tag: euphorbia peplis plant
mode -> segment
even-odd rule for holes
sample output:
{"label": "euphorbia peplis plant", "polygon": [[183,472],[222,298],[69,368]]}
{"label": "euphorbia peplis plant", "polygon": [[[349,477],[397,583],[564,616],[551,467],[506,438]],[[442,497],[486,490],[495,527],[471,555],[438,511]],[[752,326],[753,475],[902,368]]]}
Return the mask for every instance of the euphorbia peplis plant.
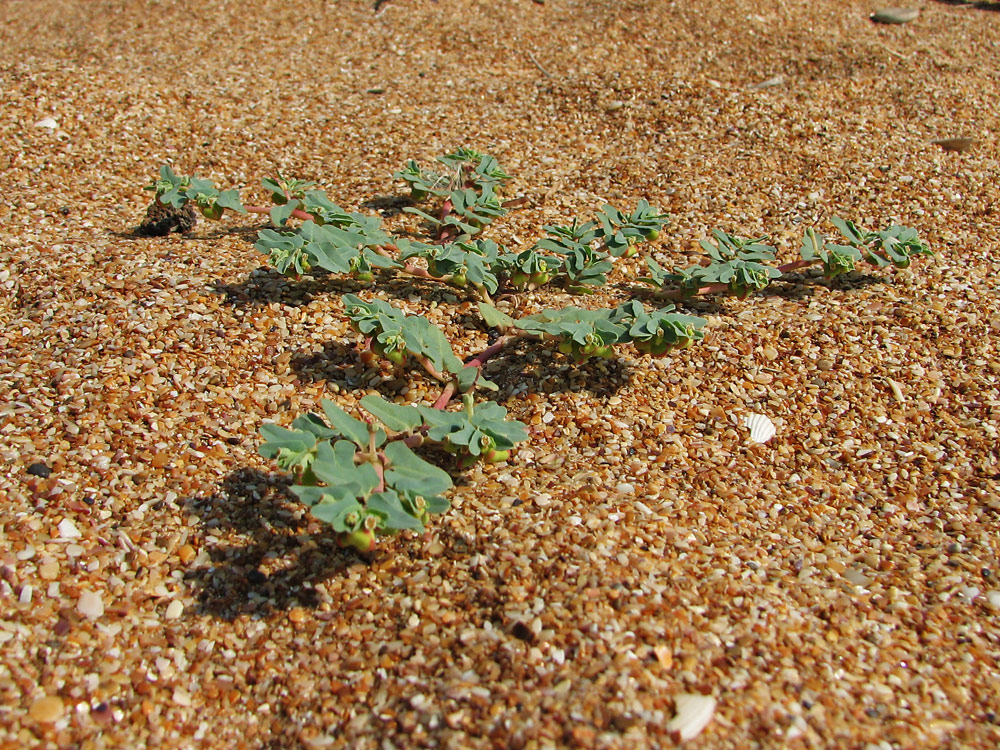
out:
{"label": "euphorbia peplis plant", "polygon": [[704,319],[677,311],[670,300],[682,301],[698,295],[729,293],[743,299],[798,269],[817,264],[828,279],[854,270],[858,262],[906,268],[913,256],[931,254],[913,229],[896,225],[875,233],[835,217],[832,221],[844,239],[838,243],[807,228],[796,260],[776,266],[777,249],[765,237],[744,238],[717,230],[700,244],[707,256],[704,263],[668,271],[648,257],[649,276],[644,278],[661,307],[650,309],[634,298],[609,309],[588,309],[572,305],[515,318],[500,310],[493,300],[558,283],[572,293],[589,293],[606,284],[619,259],[636,255],[640,243],[657,240],[669,218],[642,199],[631,212],[605,204],[591,219],[543,227],[544,236],[529,246],[510,250],[479,235],[522,199],[503,201],[502,192],[510,178],[493,157],[464,147],[437,159],[439,167],[429,171],[412,159],[394,176],[408,185],[413,203],[432,202],[425,209],[405,208],[431,227],[425,242],[384,230],[380,218],[343,210],[312,183],[279,176],[261,181],[272,206],[244,206],[235,190],[219,191],[203,178],[178,176],[167,166],[151,187],[158,202],[179,209],[195,204],[205,217],[218,220],[226,210],[267,215],[273,228],[261,229],[255,246],[282,275],[332,273],[370,285],[393,273],[444,284],[479,301],[478,310],[494,341],[481,352],[461,359],[442,330],[422,316],[409,314],[383,300],[342,294],[343,314],[358,336],[360,362],[373,368],[382,360],[397,373],[429,378],[442,389],[432,404],[396,404],[372,394],[359,401],[367,415],[359,420],[328,399],[321,402],[324,418],[312,413],[295,418],[290,429],[265,423],[260,452],[296,478],[293,490],[317,518],[331,524],[342,544],[370,553],[378,535],[423,529],[430,515],[447,510],[451,475],[430,461],[422,446],[436,445],[456,458],[459,471],[481,460],[491,464],[508,460],[517,444],[529,439],[525,424],[508,418],[504,405],[478,399],[480,391],[498,388],[481,374],[485,364],[515,345],[547,346],[579,365],[592,358],[615,358],[619,346],[631,343],[640,354],[660,358],[702,339]]}

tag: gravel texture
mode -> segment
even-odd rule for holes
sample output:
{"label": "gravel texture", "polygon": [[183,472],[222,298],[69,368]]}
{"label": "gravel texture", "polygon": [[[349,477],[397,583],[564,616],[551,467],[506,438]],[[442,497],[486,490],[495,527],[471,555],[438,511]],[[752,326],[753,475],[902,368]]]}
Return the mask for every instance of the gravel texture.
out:
{"label": "gravel texture", "polygon": [[[415,0],[303,2],[9,0],[0,5],[2,112],[0,129],[0,747],[411,748],[666,748],[679,695],[714,697],[715,715],[689,747],[993,748],[1000,742],[1000,463],[998,163],[1000,15],[995,4],[925,3],[907,25],[873,24],[871,2]],[[426,160],[463,144],[495,154],[529,202],[488,234],[516,248],[537,239],[542,226],[645,198],[673,216],[651,251],[665,264],[684,263],[710,229],[771,234],[791,261],[795,235],[838,214],[877,229],[894,221],[917,227],[938,257],[832,284],[808,276],[743,301],[717,297],[692,307],[710,320],[705,343],[655,362],[623,347],[621,359],[573,368],[562,356],[528,347],[489,364],[505,405],[531,428],[531,442],[506,464],[469,471],[428,533],[382,541],[372,562],[339,549],[255,451],[262,422],[286,423],[328,396],[350,410],[367,391],[401,395],[406,384],[362,371],[338,295],[358,287],[332,278],[289,281],[266,269],[252,245],[259,218],[202,222],[187,236],[137,237],[159,164],[264,198],[258,179],[278,172],[319,181],[335,201],[405,228],[391,173],[410,157]],[[437,287],[397,283],[379,291],[445,326],[464,353],[479,350],[486,334],[467,330],[476,313]],[[624,300],[641,261],[621,263],[610,288],[584,302],[591,307]],[[771,417],[778,434],[764,445],[751,443],[743,420],[753,412]],[[566,299],[549,291],[519,298],[525,313]],[[405,398],[431,400],[437,391],[418,377]],[[934,142],[973,137],[959,150]]]}

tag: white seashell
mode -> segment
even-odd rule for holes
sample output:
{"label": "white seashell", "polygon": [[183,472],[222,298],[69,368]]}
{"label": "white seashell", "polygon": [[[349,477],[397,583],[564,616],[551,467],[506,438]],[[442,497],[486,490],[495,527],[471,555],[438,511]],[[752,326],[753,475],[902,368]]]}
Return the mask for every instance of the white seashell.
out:
{"label": "white seashell", "polygon": [[63,518],[58,525],[58,533],[60,538],[68,539],[79,538],[81,537],[81,533],[73,522],[67,518]]}
{"label": "white seashell", "polygon": [[35,126],[38,127],[47,128],[53,131],[58,125],[56,120],[50,117],[47,117],[35,123]]}
{"label": "white seashell", "polygon": [[750,440],[760,443],[765,443],[773,437],[776,433],[776,429],[773,423],[766,415],[754,413],[751,413],[745,417],[744,421],[745,425],[750,431]]}
{"label": "white seashell", "polygon": [[717,703],[713,697],[699,694],[681,694],[674,697],[676,713],[673,719],[667,724],[667,728],[670,733],[676,733],[681,741],[687,741],[698,735],[712,719]]}
{"label": "white seashell", "polygon": [[896,401],[903,404],[905,401],[905,396],[903,392],[902,387],[897,381],[886,377],[885,379],[891,390]]}

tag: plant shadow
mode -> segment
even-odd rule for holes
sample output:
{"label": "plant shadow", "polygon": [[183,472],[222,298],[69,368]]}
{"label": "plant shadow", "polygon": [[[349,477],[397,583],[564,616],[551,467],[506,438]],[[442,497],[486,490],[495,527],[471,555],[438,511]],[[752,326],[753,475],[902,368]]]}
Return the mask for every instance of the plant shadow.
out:
{"label": "plant shadow", "polygon": [[222,296],[225,303],[237,307],[258,307],[276,303],[295,307],[310,304],[314,295],[328,289],[330,285],[328,279],[308,277],[304,279],[294,280],[269,267],[262,267],[252,271],[244,281],[237,283],[227,283],[219,282],[210,286],[209,290]]}
{"label": "plant shadow", "polygon": [[357,349],[354,345],[337,341],[325,342],[322,350],[296,355],[290,360],[290,366],[301,382],[325,382],[339,386],[343,390],[365,390],[374,391],[391,401],[404,392],[412,380],[403,369],[394,372],[387,364],[378,367],[366,368],[360,361]]}
{"label": "plant shadow", "polygon": [[[358,565],[368,565],[383,555],[423,558],[425,554],[411,532],[401,537],[397,549],[389,549],[390,540],[384,539],[376,549],[373,558],[365,558],[350,548],[341,548],[331,527],[312,518],[308,510],[290,492],[290,479],[285,475],[244,468],[228,474],[217,492],[209,496],[188,498],[184,501],[185,511],[200,517],[205,529],[222,532],[221,537],[240,537],[241,543],[218,544],[209,550],[210,563],[189,569],[183,578],[197,590],[198,612],[226,621],[232,621],[242,616],[260,618],[295,607],[316,608],[322,602],[316,586]],[[462,534],[446,523],[436,522],[432,529],[445,550],[438,556],[447,560],[461,560],[476,552],[478,541]],[[336,617],[333,611],[316,615],[321,619]],[[461,477],[456,477],[456,485],[462,484]]]}
{"label": "plant shadow", "polygon": [[963,7],[970,7],[981,10],[1000,12],[1000,3],[995,0],[935,0],[941,4]]}
{"label": "plant shadow", "polygon": [[272,267],[262,266],[251,272],[245,280],[239,283],[217,283],[209,287],[211,291],[224,297],[225,303],[238,307],[251,306],[257,307],[277,303],[290,306],[300,306],[309,304],[316,295],[355,293],[365,290],[371,286],[348,277],[320,274],[303,276],[297,279],[282,274]]}
{"label": "plant shadow", "polygon": [[387,195],[385,196],[377,196],[361,203],[359,207],[371,210],[378,211],[383,218],[388,218],[396,216],[402,213],[404,208],[414,205],[413,201],[407,196],[393,195]]}
{"label": "plant shadow", "polygon": [[146,241],[165,238],[174,235],[183,240],[191,241],[214,240],[235,235],[242,236],[252,243],[256,238],[256,234],[263,229],[270,228],[269,224],[261,224],[237,226],[220,226],[204,231],[200,231],[196,228],[186,232],[172,231],[164,235],[150,234],[143,231],[141,223],[125,230],[115,229],[106,229],[107,233],[121,240],[142,240]]}
{"label": "plant shadow", "polygon": [[246,544],[217,545],[210,550],[211,564],[188,571],[184,578],[198,587],[199,611],[227,621],[248,614],[259,615],[296,606],[315,607],[318,602],[312,583],[337,574],[359,561],[357,554],[339,549],[333,533],[324,525],[305,537],[310,527],[308,514],[289,492],[288,477],[244,468],[227,475],[216,494],[185,500],[186,510],[201,517],[206,528],[245,538]]}
{"label": "plant shadow", "polygon": [[302,382],[318,382],[325,381],[352,388],[359,384],[358,371],[359,364],[357,350],[354,345],[338,341],[328,341],[323,344],[323,350],[294,355],[288,364]]}
{"label": "plant shadow", "polygon": [[617,357],[607,360],[594,357],[578,364],[574,363],[567,357],[554,351],[545,352],[514,350],[502,354],[492,359],[483,373],[500,387],[500,392],[510,394],[507,398],[516,398],[516,394],[523,390],[547,394],[583,391],[599,397],[614,395],[630,383],[630,368],[622,358]]}

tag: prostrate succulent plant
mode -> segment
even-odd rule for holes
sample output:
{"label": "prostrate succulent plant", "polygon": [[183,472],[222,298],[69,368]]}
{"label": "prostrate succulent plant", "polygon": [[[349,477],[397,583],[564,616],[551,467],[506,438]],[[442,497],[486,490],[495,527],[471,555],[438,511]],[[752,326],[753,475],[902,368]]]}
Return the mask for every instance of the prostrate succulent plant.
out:
{"label": "prostrate succulent plant", "polygon": [[808,228],[802,239],[798,260],[776,266],[777,249],[765,237],[744,238],[715,229],[712,239],[700,240],[706,262],[669,271],[647,256],[649,295],[662,306],[649,309],[635,298],[608,309],[588,309],[572,305],[515,318],[502,311],[492,300],[558,283],[572,293],[589,293],[607,284],[618,260],[638,254],[641,243],[657,240],[669,218],[643,199],[629,212],[604,204],[592,219],[542,227],[545,235],[526,248],[511,250],[479,235],[521,199],[503,202],[502,191],[510,178],[494,157],[466,148],[438,157],[435,172],[411,160],[394,176],[408,185],[413,203],[433,202],[427,209],[405,208],[432,229],[426,242],[384,230],[380,218],[343,210],[312,183],[279,176],[261,181],[272,206],[244,206],[235,190],[220,191],[203,178],[178,176],[166,165],[152,186],[155,202],[181,211],[195,205],[205,218],[220,219],[226,210],[267,215],[272,227],[261,229],[255,246],[282,275],[337,273],[371,285],[395,273],[449,285],[455,292],[476,298],[483,323],[496,339],[481,353],[461,359],[443,331],[422,316],[409,314],[383,300],[343,293],[344,316],[358,336],[360,361],[368,368],[384,363],[398,373],[435,380],[442,390],[432,405],[401,405],[370,394],[359,401],[369,415],[359,420],[328,399],[321,402],[325,419],[312,413],[295,418],[290,428],[263,424],[261,454],[295,477],[294,491],[316,518],[331,524],[342,544],[368,554],[378,536],[423,528],[430,515],[447,511],[451,475],[430,461],[422,446],[434,443],[458,462],[454,470],[465,470],[478,461],[496,463],[509,460],[517,444],[529,439],[525,424],[508,418],[505,406],[478,396],[498,388],[483,376],[484,365],[514,345],[536,345],[557,351],[579,366],[592,358],[614,358],[622,345],[631,344],[639,354],[661,358],[703,339],[704,319],[679,312],[667,301],[723,292],[744,299],[798,269],[818,264],[829,279],[855,270],[858,263],[906,268],[913,256],[932,254],[913,229],[895,225],[875,233],[834,217],[844,242],[836,242]]}

